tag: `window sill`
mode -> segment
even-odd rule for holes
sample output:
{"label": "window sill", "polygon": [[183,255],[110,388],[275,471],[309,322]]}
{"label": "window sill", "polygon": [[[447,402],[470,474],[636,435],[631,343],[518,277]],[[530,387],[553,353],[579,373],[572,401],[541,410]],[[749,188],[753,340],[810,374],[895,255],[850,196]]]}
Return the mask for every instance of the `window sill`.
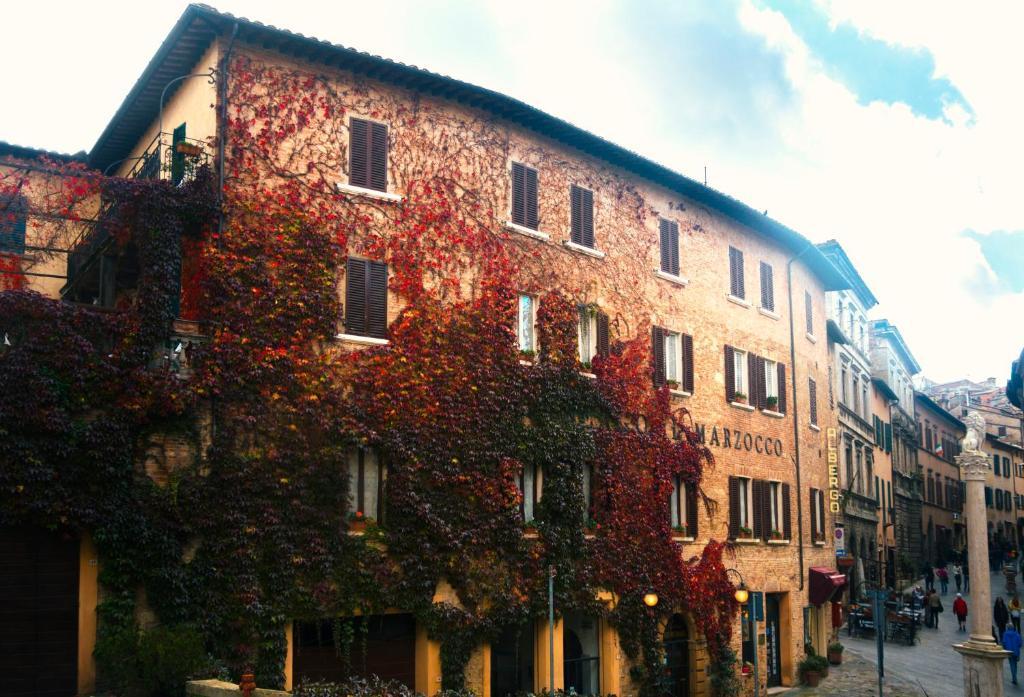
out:
{"label": "window sill", "polygon": [[689,279],[679,275],[671,274],[661,270],[656,269],[654,274],[659,278],[684,287],[688,285]]}
{"label": "window sill", "polygon": [[669,389],[670,395],[677,397],[691,397],[692,393],[687,391],[674,389]]}
{"label": "window sill", "polygon": [[827,544],[825,540],[817,540],[813,542],[813,545],[819,547],[823,547]]}
{"label": "window sill", "polygon": [[368,345],[384,346],[389,345],[390,341],[388,339],[384,339],[373,337],[343,333],[339,333],[335,337],[336,340],[344,341],[352,343]]}
{"label": "window sill", "polygon": [[781,316],[773,311],[767,309],[762,307],[758,307],[758,312],[761,314],[774,320],[780,320]]}
{"label": "window sill", "polygon": [[589,379],[595,379],[596,381],[597,377],[595,373],[590,372],[582,371],[581,370],[580,375]]}
{"label": "window sill", "polygon": [[530,360],[520,359],[519,364],[523,366],[529,366],[531,367],[537,364],[535,360]]}
{"label": "window sill", "polygon": [[753,412],[756,408],[754,406],[744,403],[736,402],[734,401],[729,403],[732,407],[749,412]]}
{"label": "window sill", "polygon": [[808,332],[808,333],[805,334],[806,338],[812,343],[816,343],[816,337],[812,334]]}
{"label": "window sill", "polygon": [[762,414],[774,418],[780,419],[785,418],[785,414],[783,413],[767,409],[762,409]]}
{"label": "window sill", "polygon": [[384,201],[396,203],[404,202],[405,196],[398,194],[355,186],[345,183],[338,182],[335,186],[339,192]]}
{"label": "window sill", "polygon": [[731,294],[726,294],[726,299],[733,303],[748,309],[752,306],[751,303],[742,298],[740,298]]}
{"label": "window sill", "polygon": [[790,544],[790,540],[778,539],[771,539],[766,542],[769,545],[786,545]]}
{"label": "window sill", "polygon": [[818,425],[814,424],[809,424],[810,429],[816,432],[820,432],[821,428]]}
{"label": "window sill", "polygon": [[761,540],[757,538],[737,538],[731,541],[735,544],[748,545],[756,544],[760,544]]}
{"label": "window sill", "polygon": [[564,247],[572,251],[596,258],[601,259],[605,258],[605,253],[599,250],[575,243],[568,240],[563,243]]}
{"label": "window sill", "polygon": [[506,229],[521,234],[525,236],[544,241],[550,241],[550,234],[546,233],[523,226],[522,226],[510,221],[506,221],[505,224]]}
{"label": "window sill", "polygon": [[691,536],[686,536],[672,535],[672,541],[680,543],[691,543],[695,541],[695,538]]}
{"label": "window sill", "polygon": [[526,539],[539,539],[539,533],[535,530],[530,531],[524,531],[523,536]]}

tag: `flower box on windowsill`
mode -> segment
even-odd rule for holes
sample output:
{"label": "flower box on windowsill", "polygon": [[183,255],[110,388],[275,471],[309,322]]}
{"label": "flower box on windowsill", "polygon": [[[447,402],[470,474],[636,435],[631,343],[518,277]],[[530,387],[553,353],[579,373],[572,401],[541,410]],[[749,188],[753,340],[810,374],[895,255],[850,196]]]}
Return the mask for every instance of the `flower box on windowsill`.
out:
{"label": "flower box on windowsill", "polygon": [[544,241],[550,240],[550,235],[547,233],[520,225],[510,221],[506,221],[505,224],[506,229],[521,234],[525,236]]}
{"label": "flower box on windowsill", "polygon": [[823,534],[819,534],[818,536],[813,539],[813,544],[817,546],[824,546],[826,543],[826,539]]}
{"label": "flower box on windowsill", "polygon": [[379,190],[361,187],[339,182],[336,185],[337,190],[342,193],[350,194],[393,203],[399,203],[404,201],[404,197],[401,195]]}
{"label": "flower box on windowsill", "polygon": [[365,534],[367,527],[373,523],[373,519],[364,515],[362,511],[357,511],[349,515],[348,520],[348,531],[350,535],[360,535]]}

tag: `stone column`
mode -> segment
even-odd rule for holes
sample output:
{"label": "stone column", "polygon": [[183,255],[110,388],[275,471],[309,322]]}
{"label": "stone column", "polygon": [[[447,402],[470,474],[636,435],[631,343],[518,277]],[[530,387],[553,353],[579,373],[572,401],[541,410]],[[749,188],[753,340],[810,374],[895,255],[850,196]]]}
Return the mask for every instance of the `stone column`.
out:
{"label": "stone column", "polygon": [[988,564],[987,533],[987,520],[984,496],[984,485],[990,464],[988,456],[979,450],[985,435],[984,419],[976,412],[971,412],[965,420],[968,426],[968,433],[962,444],[962,453],[955,458],[961,470],[961,478],[966,484],[965,512],[968,523],[968,547],[971,582],[970,629],[969,640],[953,647],[963,656],[965,697],[1003,697],[1003,660],[1009,654],[997,644],[992,635],[992,607],[990,572]]}

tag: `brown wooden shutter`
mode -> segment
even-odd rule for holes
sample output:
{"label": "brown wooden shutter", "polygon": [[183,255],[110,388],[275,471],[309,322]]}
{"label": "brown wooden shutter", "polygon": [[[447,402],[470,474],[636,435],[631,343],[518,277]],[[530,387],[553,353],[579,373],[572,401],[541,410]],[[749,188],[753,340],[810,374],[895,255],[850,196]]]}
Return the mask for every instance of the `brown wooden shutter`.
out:
{"label": "brown wooden shutter", "polygon": [[822,530],[819,530],[819,534],[824,534],[827,528],[827,525],[825,516],[824,495],[824,491],[820,491],[818,495],[819,516],[821,523],[823,527]]}
{"label": "brown wooden shutter", "polygon": [[763,357],[755,356],[755,376],[753,380],[757,386],[756,391],[757,393],[756,402],[750,402],[760,409],[767,409],[766,371],[766,362]]}
{"label": "brown wooden shutter", "polygon": [[678,223],[670,221],[669,226],[670,265],[672,274],[678,276],[680,272],[679,249],[679,232]]}
{"label": "brown wooden shutter", "polygon": [[698,520],[697,509],[698,504],[697,489],[696,484],[685,484],[686,516],[687,537],[697,538],[697,524]]}
{"label": "brown wooden shutter", "polygon": [[368,265],[369,272],[367,282],[367,335],[372,337],[381,338],[387,338],[387,290],[388,268],[386,264],[370,261]]}
{"label": "brown wooden shutter", "polygon": [[809,291],[805,291],[806,321],[806,332],[813,335],[813,317],[812,298]]}
{"label": "brown wooden shutter", "polygon": [[602,357],[607,357],[609,354],[610,341],[609,334],[609,318],[607,314],[598,311],[596,316],[597,336],[597,354]]}
{"label": "brown wooden shutter", "polygon": [[818,536],[817,525],[817,517],[815,513],[815,510],[817,506],[817,497],[816,495],[817,489],[813,488],[810,488],[809,493],[810,504],[809,509],[811,515],[810,526],[812,542],[816,540]]}
{"label": "brown wooden shutter", "polygon": [[726,401],[731,402],[735,401],[735,368],[734,351],[733,347],[726,345],[724,350],[725,362],[725,387]]}
{"label": "brown wooden shutter", "polygon": [[537,170],[530,168],[525,168],[525,188],[524,192],[525,200],[525,226],[537,230],[539,221],[538,214],[538,174]]}
{"label": "brown wooden shutter", "polygon": [[781,484],[782,508],[782,513],[783,535],[784,539],[788,540],[792,539],[791,534],[792,527],[790,493],[790,485],[786,483]]}
{"label": "brown wooden shutter", "polygon": [[572,243],[583,245],[582,196],[583,190],[575,185],[571,185],[570,190],[571,228],[570,233]]}
{"label": "brown wooden shutter", "polygon": [[693,337],[687,334],[681,334],[683,366],[682,389],[690,394],[694,394],[694,376],[693,353]]}
{"label": "brown wooden shutter", "polygon": [[729,528],[728,535],[730,539],[735,539],[738,537],[740,516],[739,509],[739,479],[731,475],[728,480],[729,504]]}
{"label": "brown wooden shutter", "polygon": [[582,189],[582,244],[590,248],[595,248],[594,225],[594,213],[593,192],[587,189]]}
{"label": "brown wooden shutter", "polygon": [[760,265],[761,295],[761,306],[768,311],[774,311],[773,267],[762,261]]}
{"label": "brown wooden shutter", "polygon": [[350,130],[349,153],[350,157],[349,180],[350,185],[366,188],[370,188],[370,168],[369,164],[370,154],[369,142],[370,138],[370,123],[362,119],[351,118],[350,123]]}
{"label": "brown wooden shutter", "polygon": [[743,253],[739,250],[733,247],[729,247],[730,277],[730,291],[733,296],[739,298],[745,298],[744,270],[743,261]]}
{"label": "brown wooden shutter", "polygon": [[764,513],[764,490],[767,482],[756,479],[751,481],[752,527],[754,538],[764,540],[767,536],[764,523],[765,518]]}
{"label": "brown wooden shutter", "polygon": [[664,341],[665,335],[665,330],[655,325],[652,329],[652,365],[653,383],[655,387],[659,387],[665,384],[666,380],[666,371]]}
{"label": "brown wooden shutter", "polygon": [[349,258],[347,262],[346,269],[346,304],[345,327],[346,333],[356,335],[365,335],[367,330],[367,298],[366,294],[367,280],[367,265],[366,260]]}
{"label": "brown wooden shutter", "polygon": [[817,425],[818,421],[817,406],[816,383],[812,378],[808,378],[809,400],[809,410],[811,423]]}
{"label": "brown wooden shutter", "polygon": [[669,220],[662,218],[659,221],[660,243],[661,270],[665,273],[672,274],[678,273],[673,271],[672,256],[671,227]]}
{"label": "brown wooden shutter", "polygon": [[777,364],[778,399],[777,412],[785,414],[787,409],[786,398],[787,391],[786,378],[786,366],[782,363]]}
{"label": "brown wooden shutter", "polygon": [[387,182],[388,134],[387,125],[371,122],[370,126],[371,134],[370,145],[369,188],[381,191],[387,191]]}
{"label": "brown wooden shutter", "polygon": [[759,391],[757,384],[757,356],[749,351],[747,354],[748,370],[748,383],[747,387],[748,391],[747,399],[750,406],[757,406]]}
{"label": "brown wooden shutter", "polygon": [[525,189],[526,169],[522,164],[513,162],[512,165],[512,209],[511,214],[513,223],[525,226],[526,222],[525,203]]}

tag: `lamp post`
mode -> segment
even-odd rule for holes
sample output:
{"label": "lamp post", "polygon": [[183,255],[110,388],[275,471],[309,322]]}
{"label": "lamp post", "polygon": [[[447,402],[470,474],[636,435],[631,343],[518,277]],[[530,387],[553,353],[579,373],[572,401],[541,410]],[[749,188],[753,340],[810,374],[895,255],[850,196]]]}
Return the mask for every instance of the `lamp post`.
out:
{"label": "lamp post", "polygon": [[964,691],[965,696],[984,695],[988,697],[1003,697],[1002,661],[1008,654],[994,640],[991,633],[992,611],[989,568],[987,563],[986,514],[984,495],[984,485],[990,466],[989,457],[981,450],[986,434],[984,418],[976,411],[971,411],[964,419],[968,431],[961,443],[961,453],[954,457],[961,471],[961,479],[966,482],[966,507],[969,565],[970,575],[973,579],[972,610],[970,614],[970,633],[968,641],[953,646],[963,657]]}
{"label": "lamp post", "polygon": [[554,663],[554,586],[555,568],[553,564],[549,568],[548,590],[549,612],[549,694],[554,696],[554,674],[555,670]]}
{"label": "lamp post", "polygon": [[[757,624],[755,609],[752,602],[750,602],[747,609],[748,612],[751,640],[753,647],[753,666],[754,688],[754,697],[759,697],[759,678],[758,659],[759,649],[758,645]],[[741,573],[732,567],[726,570],[727,575],[732,572],[738,577],[739,583],[734,593],[735,600],[741,605],[746,605],[750,599],[750,595]]]}

